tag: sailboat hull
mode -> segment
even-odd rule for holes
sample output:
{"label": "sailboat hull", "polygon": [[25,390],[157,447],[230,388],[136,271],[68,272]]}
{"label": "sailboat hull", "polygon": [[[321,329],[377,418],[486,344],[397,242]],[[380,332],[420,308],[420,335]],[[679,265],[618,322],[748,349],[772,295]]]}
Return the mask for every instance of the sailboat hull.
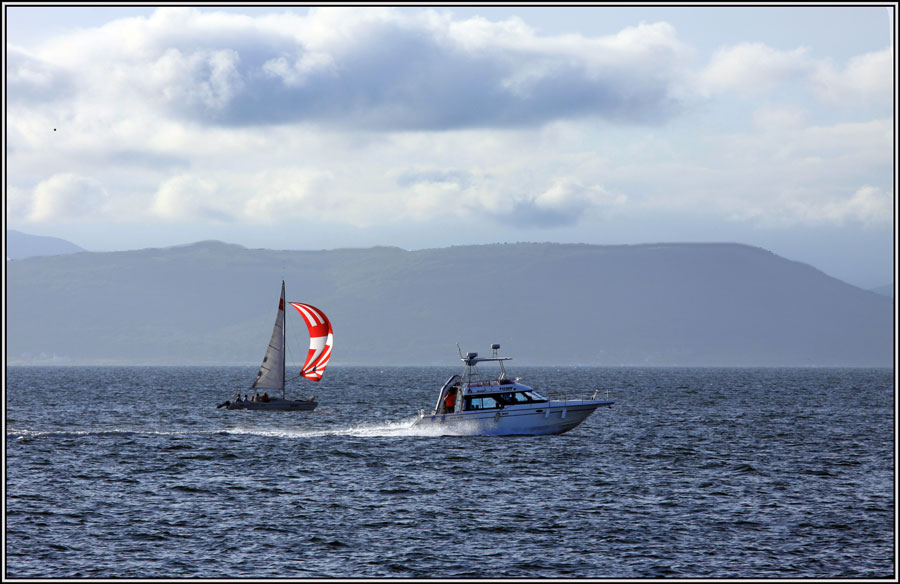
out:
{"label": "sailboat hull", "polygon": [[227,410],[255,410],[278,411],[307,411],[314,410],[317,406],[317,402],[314,397],[306,400],[291,400],[279,398],[272,398],[267,402],[255,401],[242,401],[226,404]]}

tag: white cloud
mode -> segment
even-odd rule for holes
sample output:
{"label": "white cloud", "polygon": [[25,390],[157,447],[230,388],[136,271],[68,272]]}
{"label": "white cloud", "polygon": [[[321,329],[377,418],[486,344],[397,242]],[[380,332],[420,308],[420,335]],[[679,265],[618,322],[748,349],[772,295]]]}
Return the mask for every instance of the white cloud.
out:
{"label": "white cloud", "polygon": [[14,46],[8,46],[6,56],[6,91],[10,99],[16,101],[48,101],[62,97],[70,90],[74,81],[66,69],[55,65]]}
{"label": "white cloud", "polygon": [[705,97],[730,92],[746,97],[753,97],[791,83],[807,88],[822,102],[841,105],[874,104],[889,107],[893,98],[893,56],[891,47],[851,58],[843,69],[836,66],[828,59],[816,59],[811,56],[809,50],[803,47],[787,51],[774,49],[761,43],[742,43],[717,49],[708,63],[697,75],[696,92]]}
{"label": "white cloud", "polygon": [[7,220],[23,222],[28,220],[32,205],[32,198],[30,190],[13,185],[10,185],[6,190],[5,208]]}
{"label": "white cloud", "polygon": [[155,195],[151,211],[165,220],[180,221],[211,220],[225,221],[231,219],[229,212],[222,208],[223,201],[217,184],[211,180],[187,174],[183,174],[168,179],[161,185]]}
{"label": "white cloud", "polygon": [[840,226],[850,222],[857,222],[866,227],[890,226],[894,220],[893,193],[868,185],[856,189],[850,196],[811,199],[813,198],[795,198],[785,201],[785,210],[788,215],[788,220],[792,219],[799,223],[814,225],[827,224]]}
{"label": "white cloud", "polygon": [[54,175],[38,184],[33,192],[28,220],[35,222],[48,221],[61,221],[65,222],[83,220],[90,221],[103,218],[104,209],[109,197],[101,182],[92,178],[69,173],[63,173]]}
{"label": "white cloud", "polygon": [[[634,219],[636,212],[668,215],[714,223],[739,222],[745,225],[779,229],[823,225],[857,228],[890,225],[877,220],[878,214],[870,211],[872,201],[887,201],[884,194],[891,191],[893,163],[893,120],[885,119],[870,122],[823,125],[809,124],[807,111],[796,108],[762,107],[752,114],[754,124],[746,131],[705,136],[690,149],[675,150],[669,155],[658,156],[661,151],[650,144],[651,157],[628,141],[615,143],[615,148],[610,148],[612,159],[604,165],[604,185],[628,194],[627,218]],[[851,203],[853,193],[866,184],[876,191],[864,191]]]}
{"label": "white cloud", "polygon": [[893,53],[890,47],[880,51],[867,53],[850,59],[846,67],[842,70],[836,67],[829,61],[820,62],[811,76],[811,81],[816,92],[823,101],[843,105],[865,104],[872,103],[885,106],[890,106],[895,95],[893,85],[896,78],[896,73],[893,68]]}
{"label": "white cloud", "polygon": [[870,172],[879,167],[889,168],[893,160],[892,147],[892,121],[888,119],[878,119],[866,122],[840,123],[825,125],[802,124],[797,118],[804,115],[797,110],[775,110],[780,114],[767,113],[757,114],[757,123],[764,123],[767,116],[770,122],[773,115],[789,122],[783,125],[768,124],[759,131],[720,136],[715,140],[720,146],[716,154],[758,172],[773,163],[784,161],[789,163],[813,157],[829,161],[834,172]]}
{"label": "white cloud", "polygon": [[241,212],[244,219],[255,222],[274,223],[289,221],[296,218],[340,220],[340,205],[335,193],[326,186],[332,175],[328,172],[296,167],[288,167],[275,170],[269,170],[256,174],[248,184],[243,185],[247,191],[253,194],[243,204]]}
{"label": "white cloud", "polygon": [[699,88],[701,94],[706,95],[730,91],[746,96],[750,96],[769,90],[783,83],[808,74],[813,66],[805,48],[800,48],[790,51],[780,51],[759,43],[741,43],[718,49],[712,56],[709,63],[699,75]]}
{"label": "white cloud", "polygon": [[[480,18],[460,22],[436,11],[383,9],[317,9],[306,16],[258,17],[176,8],[160,8],[149,18],[131,18],[55,40],[38,53],[41,60],[18,58],[20,79],[30,71],[45,85],[49,70],[77,81],[74,91],[83,98],[139,101],[143,107],[169,117],[220,125],[273,124],[306,121],[337,126],[382,129],[442,129],[466,127],[536,126],[558,119],[598,116],[621,121],[663,121],[678,111],[677,84],[690,52],[667,23],[640,24],[607,37],[539,36],[517,19],[491,23]],[[13,98],[27,86],[24,82],[13,85]]]}
{"label": "white cloud", "polygon": [[175,48],[169,50],[149,64],[141,78],[148,94],[155,93],[163,97],[164,101],[176,107],[201,108],[214,112],[223,110],[243,88],[244,84],[238,69],[240,59],[236,51],[228,49],[211,51],[201,50],[185,55]]}
{"label": "white cloud", "polygon": [[528,225],[546,227],[575,224],[589,215],[625,205],[629,198],[621,193],[614,193],[600,185],[585,185],[573,177],[563,177],[553,181],[549,188],[534,195],[527,195],[517,200],[510,217]]}
{"label": "white cloud", "polygon": [[151,208],[153,214],[166,221],[203,223],[236,222],[251,224],[282,224],[299,219],[312,220],[339,219],[340,198],[328,184],[331,173],[295,166],[262,170],[251,173],[239,173],[226,169],[210,169],[200,173],[181,174],[165,180],[156,191]]}
{"label": "white cloud", "polygon": [[851,191],[841,189],[819,190],[807,187],[789,188],[746,202],[732,215],[732,220],[741,222],[749,221],[759,226],[769,228],[829,227],[844,227],[852,224],[866,229],[890,227],[894,220],[893,193],[868,184]]}
{"label": "white cloud", "polygon": [[[670,213],[767,224],[875,224],[890,179],[893,137],[891,120],[821,123],[815,116],[829,104],[877,101],[884,88],[884,53],[862,55],[840,68],[804,49],[780,51],[756,42],[721,48],[696,75],[691,73],[693,51],[668,23],[642,23],[605,36],[542,35],[515,17],[494,23],[482,18],[456,20],[446,12],[380,9],[313,9],[308,17],[286,14],[253,17],[188,9],[160,9],[149,18],[128,19],[58,39],[40,50],[12,55],[9,124],[10,215],[36,221],[110,221],[177,225],[276,226],[305,221],[348,227],[397,228],[440,220],[481,221],[528,230],[598,225],[612,216],[641,221],[641,213]],[[721,104],[738,116],[725,135],[721,118],[702,110]],[[793,99],[814,92],[825,106]],[[26,97],[34,92],[55,100],[52,105]],[[699,106],[688,110],[694,118],[679,117],[680,106]],[[733,100],[735,93],[758,101]],[[801,86],[807,92],[779,92]]]}
{"label": "white cloud", "polygon": [[305,84],[316,74],[329,71],[335,72],[336,65],[333,57],[326,53],[315,53],[309,52],[299,56],[295,59],[289,61],[286,57],[282,56],[271,59],[263,64],[262,68],[264,72],[272,76],[280,78],[287,87],[298,87]]}
{"label": "white cloud", "polygon": [[401,189],[394,197],[404,202],[397,210],[407,217],[416,220],[427,220],[450,215],[465,220],[480,218],[491,218],[501,224],[519,224],[530,227],[549,228],[576,224],[583,220],[624,206],[629,199],[625,194],[612,192],[601,185],[584,183],[592,178],[579,169],[576,161],[565,165],[571,174],[546,180],[540,178],[535,185],[534,174],[542,174],[547,170],[530,160],[519,164],[491,166],[489,171],[468,172],[462,169],[408,169],[400,173],[392,173]]}

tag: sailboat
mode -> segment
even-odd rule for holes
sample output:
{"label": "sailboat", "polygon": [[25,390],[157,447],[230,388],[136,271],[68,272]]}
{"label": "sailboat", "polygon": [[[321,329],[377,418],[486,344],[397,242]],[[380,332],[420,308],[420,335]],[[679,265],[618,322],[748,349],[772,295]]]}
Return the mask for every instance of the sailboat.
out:
{"label": "sailboat", "polygon": [[[283,281],[273,333],[257,376],[247,394],[242,399],[240,389],[235,399],[219,404],[218,408],[224,407],[230,410],[241,409],[287,411],[312,410],[318,405],[315,397],[299,400],[286,399],[285,394],[285,332],[285,285]],[[301,315],[309,331],[310,344],[305,363],[301,369],[300,376],[313,381],[320,381],[332,354],[333,333],[331,324],[325,313],[310,304],[291,302],[289,304]],[[258,394],[261,398],[255,399]]]}

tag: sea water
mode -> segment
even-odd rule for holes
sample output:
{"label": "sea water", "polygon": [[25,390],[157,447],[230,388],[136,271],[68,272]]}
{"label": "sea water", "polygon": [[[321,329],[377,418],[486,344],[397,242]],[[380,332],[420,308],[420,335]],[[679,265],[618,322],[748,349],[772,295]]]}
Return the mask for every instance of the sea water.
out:
{"label": "sea water", "polygon": [[434,578],[644,578],[651,577],[780,578],[889,578],[896,575],[894,529],[894,370],[827,369],[516,368],[523,381],[548,394],[599,389],[616,402],[612,409],[601,408],[567,435],[533,437],[444,436],[410,427],[419,408],[430,410],[452,368],[359,368],[334,366],[319,384],[298,382],[287,397],[318,396],[319,407],[313,412],[229,411],[215,408],[252,380],[257,368],[173,368],[13,367],[6,370],[6,578],[361,577]]}

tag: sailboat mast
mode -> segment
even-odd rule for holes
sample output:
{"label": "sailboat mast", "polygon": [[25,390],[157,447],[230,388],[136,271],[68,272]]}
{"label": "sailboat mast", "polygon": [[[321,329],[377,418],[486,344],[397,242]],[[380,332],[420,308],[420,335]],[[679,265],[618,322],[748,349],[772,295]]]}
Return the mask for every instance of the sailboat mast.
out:
{"label": "sailboat mast", "polygon": [[[282,286],[282,297],[281,301],[282,323],[282,347],[286,349],[286,319],[284,302],[285,298],[285,284],[283,279]],[[285,378],[286,370],[285,363],[286,359],[285,350],[282,350],[282,399],[285,399],[285,386],[286,376]]]}

